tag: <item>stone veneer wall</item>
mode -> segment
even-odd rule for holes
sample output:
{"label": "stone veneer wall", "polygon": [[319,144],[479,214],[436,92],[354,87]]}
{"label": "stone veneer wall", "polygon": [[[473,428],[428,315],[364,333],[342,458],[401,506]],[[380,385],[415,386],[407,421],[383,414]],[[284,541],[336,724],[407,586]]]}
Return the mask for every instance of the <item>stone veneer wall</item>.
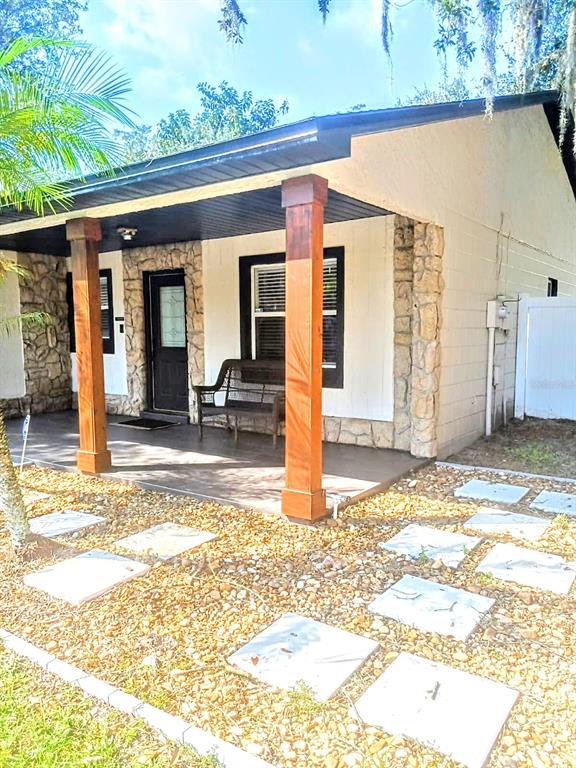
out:
{"label": "stone veneer wall", "polygon": [[111,412],[137,415],[148,407],[147,398],[147,372],[145,338],[143,280],[143,273],[183,268],[185,277],[189,387],[189,411],[191,420],[195,420],[195,408],[192,385],[204,383],[204,324],[202,270],[202,254],[200,242],[184,242],[173,244],[151,246],[123,250],[125,338],[129,395],[123,396],[107,396],[107,409]]}
{"label": "stone veneer wall", "polygon": [[323,439],[327,442],[339,443],[379,448],[393,448],[394,432],[394,423],[385,421],[343,417],[323,416]]}
{"label": "stone veneer wall", "polygon": [[359,419],[328,417],[323,418],[324,439],[329,442],[346,443],[381,448],[392,448],[407,451],[418,457],[434,457],[437,452],[437,429],[439,401],[441,304],[443,284],[441,273],[444,244],[442,228],[432,224],[421,223],[402,216],[395,216],[393,267],[394,297],[394,422],[387,422]]}
{"label": "stone veneer wall", "polygon": [[410,405],[411,413],[411,437],[410,450],[413,455],[423,457],[433,457],[437,455],[437,430],[439,410],[440,358],[441,301],[443,288],[442,261],[444,246],[443,229],[433,224],[415,223],[414,230],[412,345],[412,365]]}
{"label": "stone veneer wall", "polygon": [[394,284],[394,426],[393,446],[395,449],[409,451],[411,446],[411,385],[412,363],[413,297],[414,221],[401,216],[396,216],[394,235],[394,262],[393,266]]}
{"label": "stone veneer wall", "polygon": [[20,278],[21,313],[42,312],[49,314],[49,320],[45,325],[33,324],[23,327],[23,335],[26,394],[23,398],[6,400],[1,403],[6,417],[20,416],[29,411],[33,413],[66,410],[71,407],[71,367],[66,295],[66,259],[58,257],[27,253],[18,253],[18,263],[27,269],[28,275]]}
{"label": "stone veneer wall", "polygon": [[441,302],[443,286],[442,271],[442,259],[444,247],[443,229],[436,225],[417,222],[397,215],[395,227],[394,254],[394,421],[394,449],[409,450],[414,456],[433,457],[437,452],[437,427],[439,406]]}

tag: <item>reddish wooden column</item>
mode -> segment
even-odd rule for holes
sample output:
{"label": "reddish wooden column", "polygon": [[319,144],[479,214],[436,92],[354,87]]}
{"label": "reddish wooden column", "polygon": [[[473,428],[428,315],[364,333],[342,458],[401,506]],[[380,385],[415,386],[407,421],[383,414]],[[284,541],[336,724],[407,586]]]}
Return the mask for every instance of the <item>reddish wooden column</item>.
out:
{"label": "reddish wooden column", "polygon": [[285,487],[282,494],[282,511],[287,516],[311,521],[326,515],[326,500],[322,485],[322,337],[323,315],[323,242],[324,208],[327,198],[327,181],[315,174],[286,180],[282,186],[282,204],[286,211],[286,430]]}
{"label": "reddish wooden column", "polygon": [[66,229],[71,251],[78,387],[78,408],[80,447],[77,456],[77,467],[79,471],[94,474],[106,471],[111,468],[111,456],[107,446],[107,434],[105,406],[99,270],[99,254],[98,245],[101,239],[100,223],[97,219],[79,218],[67,222]]}

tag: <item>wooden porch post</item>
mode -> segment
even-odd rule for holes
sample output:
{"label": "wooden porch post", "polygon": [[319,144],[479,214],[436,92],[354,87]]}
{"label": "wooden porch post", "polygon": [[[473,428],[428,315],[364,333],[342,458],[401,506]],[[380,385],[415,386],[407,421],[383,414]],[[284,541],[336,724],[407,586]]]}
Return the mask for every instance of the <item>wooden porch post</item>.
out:
{"label": "wooden porch post", "polygon": [[286,516],[312,521],[326,515],[326,500],[322,485],[322,337],[323,315],[323,240],[324,208],[327,198],[327,180],[315,174],[286,180],[282,185],[282,205],[286,210],[286,430],[285,488],[282,493],[282,511]]}
{"label": "wooden porch post", "polygon": [[97,219],[79,218],[67,222],[66,231],[71,250],[78,386],[78,411],[80,442],[77,460],[78,471],[95,474],[106,471],[111,468],[111,456],[107,446],[101,319],[98,243],[101,239],[100,223]]}

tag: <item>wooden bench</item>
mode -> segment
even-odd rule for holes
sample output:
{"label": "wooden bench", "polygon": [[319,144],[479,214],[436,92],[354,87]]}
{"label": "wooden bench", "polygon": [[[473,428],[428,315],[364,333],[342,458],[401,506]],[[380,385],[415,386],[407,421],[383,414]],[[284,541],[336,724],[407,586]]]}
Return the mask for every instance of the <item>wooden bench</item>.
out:
{"label": "wooden bench", "polygon": [[238,440],[238,420],[244,418],[259,418],[271,422],[274,448],[276,447],[279,428],[285,417],[285,394],[284,390],[285,374],[284,361],[276,360],[269,361],[255,360],[228,359],[223,362],[215,384],[211,386],[194,386],[198,412],[198,423],[201,440],[203,436],[203,425],[206,420],[225,417],[228,428],[233,421],[235,442]]}

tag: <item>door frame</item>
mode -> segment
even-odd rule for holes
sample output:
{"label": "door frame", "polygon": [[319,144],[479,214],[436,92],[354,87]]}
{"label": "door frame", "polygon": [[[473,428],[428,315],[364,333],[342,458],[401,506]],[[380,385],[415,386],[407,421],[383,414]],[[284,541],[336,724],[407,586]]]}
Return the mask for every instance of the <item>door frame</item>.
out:
{"label": "door frame", "polygon": [[[187,311],[187,301],[185,279],[185,272],[183,268],[142,271],[144,310],[145,342],[146,376],[146,393],[147,409],[153,412],[183,414],[189,415],[189,406],[185,412],[171,409],[159,409],[154,406],[154,390],[153,347],[152,304],[151,279],[156,276],[181,275],[184,291],[185,307]],[[187,370],[189,366],[187,321],[185,325]]]}

